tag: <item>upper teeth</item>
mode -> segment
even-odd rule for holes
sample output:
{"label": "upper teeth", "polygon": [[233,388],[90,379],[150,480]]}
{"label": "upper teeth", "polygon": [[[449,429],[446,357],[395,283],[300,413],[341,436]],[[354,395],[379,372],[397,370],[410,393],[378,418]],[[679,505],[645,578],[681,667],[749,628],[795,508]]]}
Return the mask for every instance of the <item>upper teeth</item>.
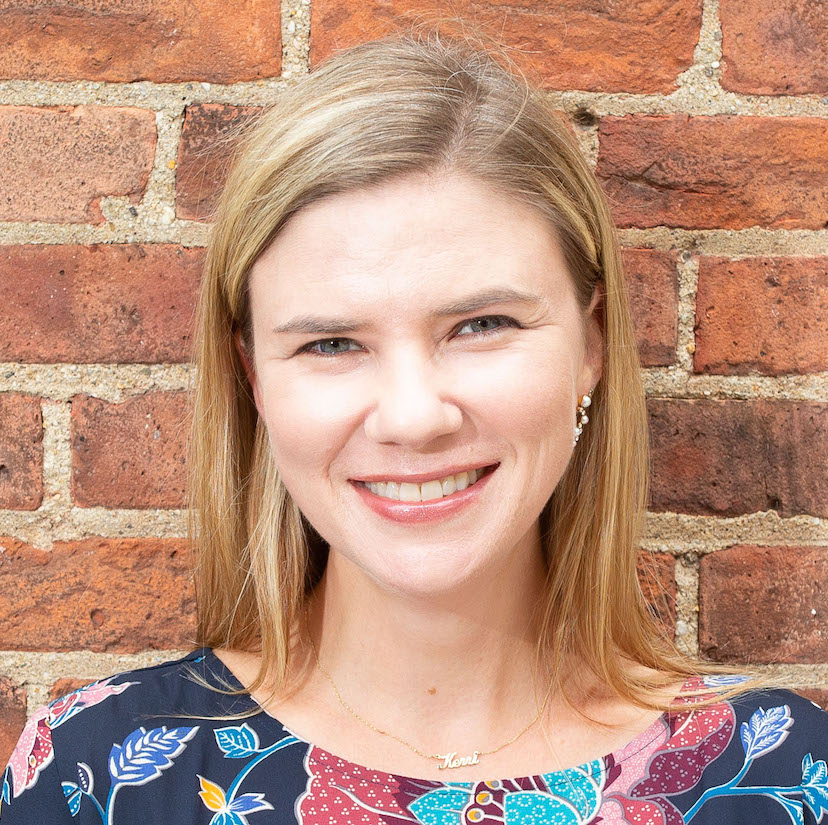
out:
{"label": "upper teeth", "polygon": [[483,469],[477,470],[473,469],[440,479],[436,479],[419,484],[406,482],[366,482],[365,484],[374,494],[391,499],[405,501],[425,501],[438,499],[464,489],[473,484],[483,475]]}

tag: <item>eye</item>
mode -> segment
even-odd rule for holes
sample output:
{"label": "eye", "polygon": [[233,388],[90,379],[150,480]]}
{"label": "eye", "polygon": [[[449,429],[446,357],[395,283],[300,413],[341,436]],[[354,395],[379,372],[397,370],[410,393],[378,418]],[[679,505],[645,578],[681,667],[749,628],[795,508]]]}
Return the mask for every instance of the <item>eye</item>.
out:
{"label": "eye", "polygon": [[473,333],[476,335],[488,335],[499,331],[503,326],[510,327],[520,327],[520,324],[515,320],[507,316],[497,315],[492,316],[484,316],[464,321],[458,329],[458,331],[468,326],[475,326],[483,328]]}
{"label": "eye", "polygon": [[[350,349],[348,345],[360,346],[353,339],[345,338],[328,338],[310,342],[304,345],[298,350],[296,354],[305,353],[322,357],[332,358],[357,350]],[[503,327],[521,328],[521,324],[514,319],[507,316],[495,315],[491,316],[482,316],[464,321],[456,329],[457,333],[469,325],[482,328],[472,331],[472,337],[479,337],[493,334],[499,332]],[[460,337],[469,337],[467,334]],[[332,347],[328,350],[322,348]]]}
{"label": "eye", "polygon": [[[356,344],[352,339],[344,338],[329,338],[310,342],[301,347],[298,352],[302,353],[306,352],[310,354],[325,357],[334,357],[351,351],[342,347],[343,344]],[[333,345],[333,351],[326,351],[322,349],[316,349],[319,347],[324,347],[329,345]]]}

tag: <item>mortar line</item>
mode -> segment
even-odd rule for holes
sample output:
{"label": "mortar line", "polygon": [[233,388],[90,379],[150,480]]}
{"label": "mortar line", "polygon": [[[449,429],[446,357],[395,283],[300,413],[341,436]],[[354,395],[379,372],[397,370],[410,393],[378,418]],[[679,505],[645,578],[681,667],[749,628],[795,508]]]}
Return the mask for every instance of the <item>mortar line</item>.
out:
{"label": "mortar line", "polygon": [[676,260],[678,284],[677,339],[676,360],[678,367],[685,371],[689,379],[693,374],[693,354],[695,350],[695,328],[698,282],[698,258],[693,256],[689,251],[685,249]]}
{"label": "mortar line", "polygon": [[676,592],[676,645],[684,653],[691,656],[698,656],[699,650],[698,636],[699,592],[699,582],[698,559],[693,553],[686,553],[676,559],[675,568]]}

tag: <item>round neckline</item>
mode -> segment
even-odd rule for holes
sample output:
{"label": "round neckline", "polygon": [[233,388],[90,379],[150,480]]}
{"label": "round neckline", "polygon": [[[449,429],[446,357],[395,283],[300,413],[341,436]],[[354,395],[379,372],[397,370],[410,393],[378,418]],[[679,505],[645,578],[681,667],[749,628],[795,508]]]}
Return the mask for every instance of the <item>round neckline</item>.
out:
{"label": "round neckline", "polygon": [[[326,769],[341,775],[357,778],[361,781],[379,785],[388,785],[388,779],[403,783],[470,787],[484,782],[494,787],[534,787],[538,777],[542,777],[547,788],[571,785],[570,777],[574,771],[595,778],[609,762],[617,766],[634,757],[670,729],[669,720],[671,715],[688,711],[678,706],[674,712],[665,711],[644,730],[616,750],[588,761],[566,768],[509,778],[461,780],[423,778],[390,772],[362,765],[332,752],[308,740],[296,733],[258,703],[250,694],[246,693],[246,697],[266,717],[271,720],[287,733],[308,746],[311,750],[323,755]],[[247,690],[228,666],[217,656],[212,648],[202,648],[193,654],[208,658],[221,670],[221,676],[235,687]],[[682,684],[680,695],[693,680],[691,676]],[[597,774],[593,767],[597,761],[600,765]]]}

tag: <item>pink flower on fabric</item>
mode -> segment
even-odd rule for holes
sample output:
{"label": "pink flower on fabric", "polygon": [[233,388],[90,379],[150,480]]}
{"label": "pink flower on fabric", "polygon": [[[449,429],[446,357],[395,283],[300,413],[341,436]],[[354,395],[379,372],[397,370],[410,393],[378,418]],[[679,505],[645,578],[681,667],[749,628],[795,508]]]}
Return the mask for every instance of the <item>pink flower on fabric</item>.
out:
{"label": "pink flower on fabric", "polygon": [[[669,714],[669,734],[654,749],[648,749],[646,764],[628,765],[622,763],[622,774],[606,788],[599,821],[606,825],[619,825],[630,823],[637,825],[684,825],[683,816],[667,797],[685,792],[695,786],[700,780],[705,769],[722,754],[732,739],[735,726],[735,715],[731,704],[726,701],[697,711],[682,711]],[[681,697],[676,704],[688,706],[704,697]],[[703,687],[701,680],[687,683],[686,688],[691,690]]]}
{"label": "pink flower on fabric", "polygon": [[297,801],[296,810],[302,825],[329,825],[345,821],[351,825],[387,825],[391,823],[418,823],[417,819],[408,810],[408,804],[422,794],[434,789],[444,787],[443,783],[425,781],[413,783],[409,781],[401,782],[400,778],[384,772],[368,770],[317,747],[308,748],[305,760],[305,768],[309,778],[306,790]]}
{"label": "pink flower on fabric", "polygon": [[26,789],[35,785],[40,771],[51,762],[53,754],[50,728],[48,724],[49,710],[47,705],[38,710],[27,722],[9,761],[12,778],[13,797],[17,797]]}
{"label": "pink flower on fabric", "polygon": [[109,684],[113,677],[109,677],[68,694],[37,710],[27,722],[9,761],[9,766],[12,778],[13,797],[17,797],[25,790],[34,786],[41,771],[52,761],[53,751],[51,731],[83,709],[99,703],[111,695],[118,694],[137,682],[128,682],[117,685]]}

